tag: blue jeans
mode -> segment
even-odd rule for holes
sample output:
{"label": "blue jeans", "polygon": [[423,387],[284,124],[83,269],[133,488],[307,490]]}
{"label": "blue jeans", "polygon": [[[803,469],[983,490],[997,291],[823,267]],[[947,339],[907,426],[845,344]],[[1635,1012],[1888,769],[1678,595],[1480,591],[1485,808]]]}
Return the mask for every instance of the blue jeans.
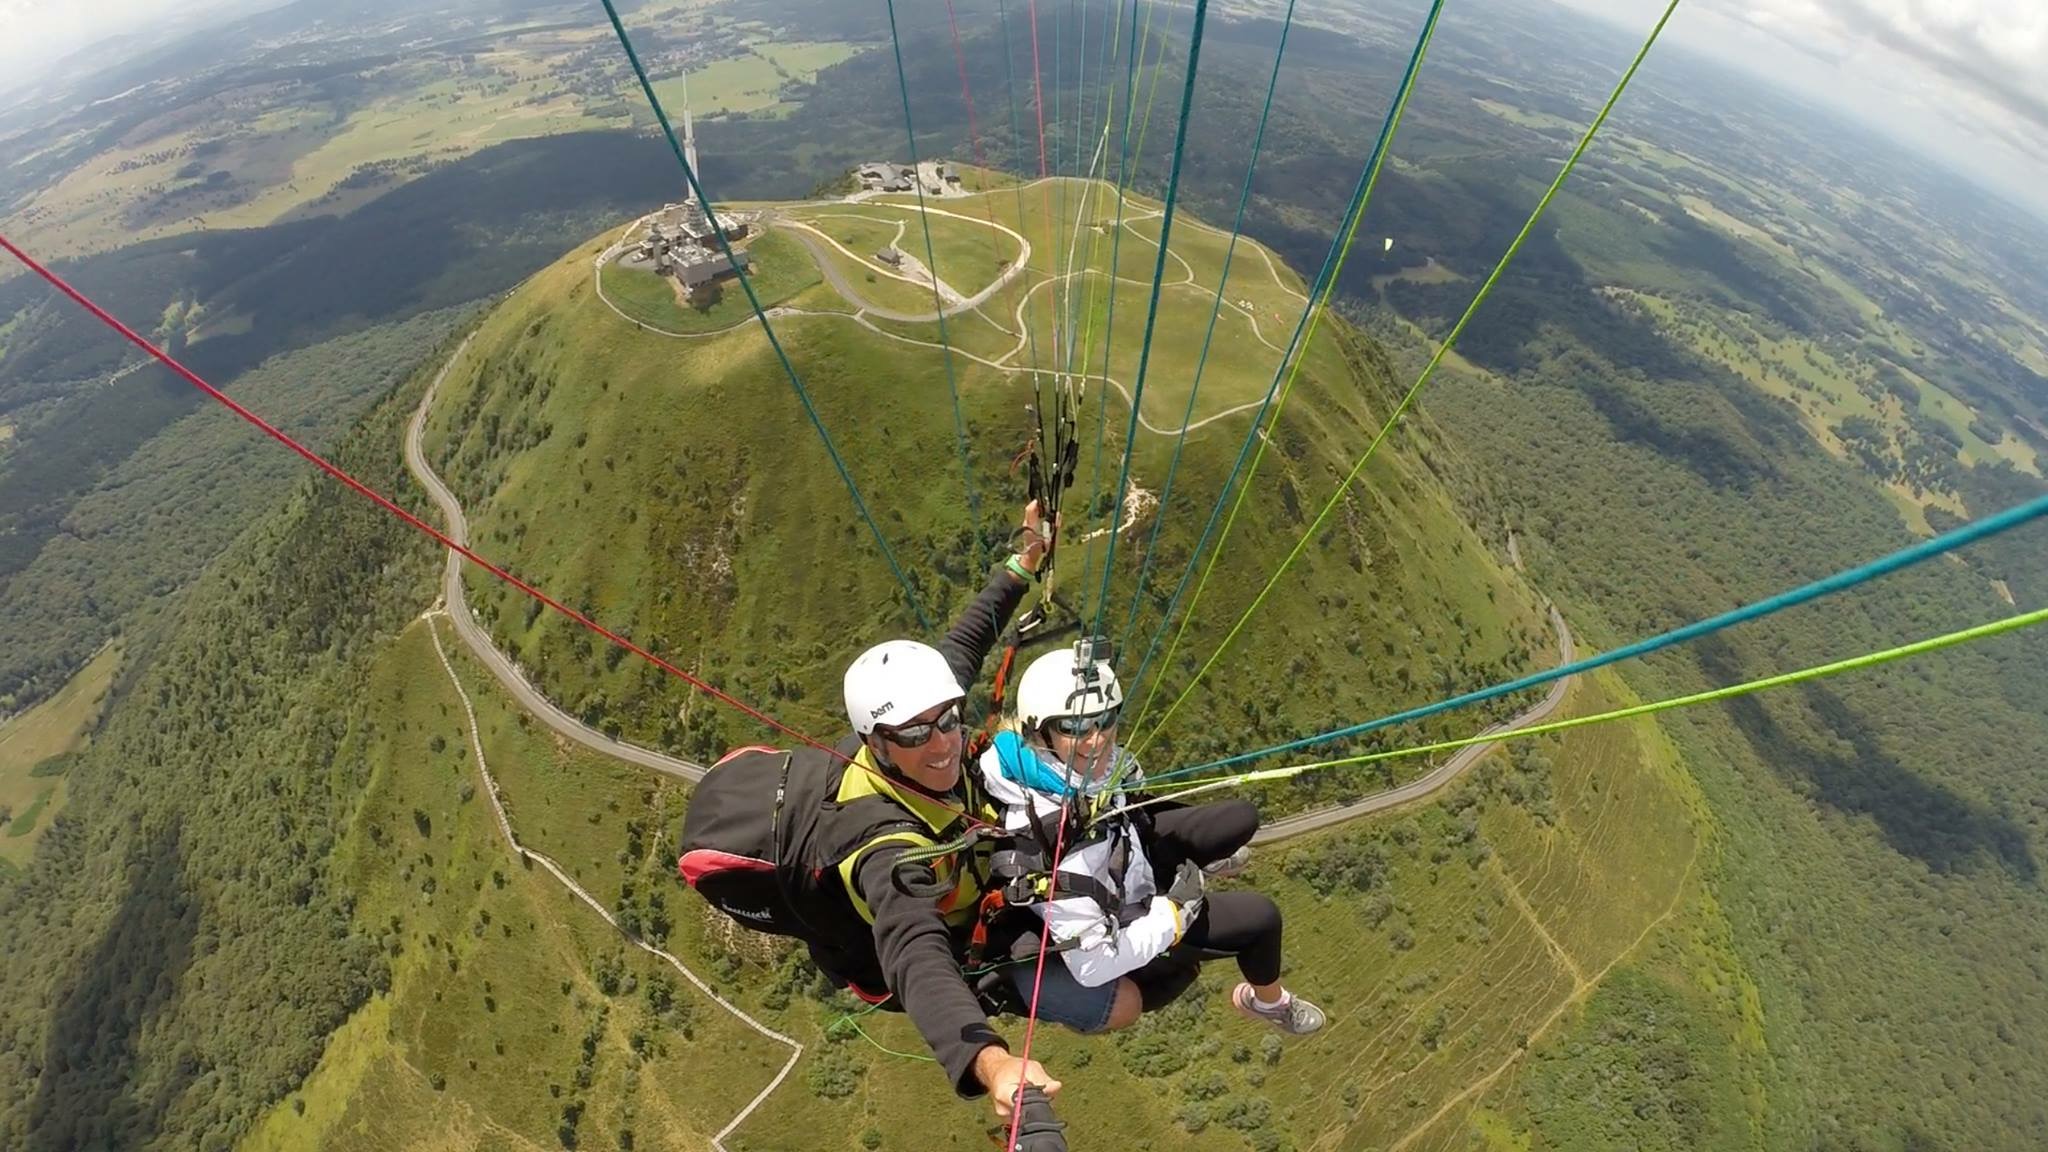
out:
{"label": "blue jeans", "polygon": [[[1094,1034],[1106,1031],[1114,1009],[1119,981],[1115,980],[1094,988],[1081,986],[1060,955],[1047,955],[1037,1001],[1037,1019],[1059,1024],[1081,1034]],[[1029,1006],[1039,966],[1034,961],[1015,963],[1009,970],[1009,978],[1021,1002]]]}

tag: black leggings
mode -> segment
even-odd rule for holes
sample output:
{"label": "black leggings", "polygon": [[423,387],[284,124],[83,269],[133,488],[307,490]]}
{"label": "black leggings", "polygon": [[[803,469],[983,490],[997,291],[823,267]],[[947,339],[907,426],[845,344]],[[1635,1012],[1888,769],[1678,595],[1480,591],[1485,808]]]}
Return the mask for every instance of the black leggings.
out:
{"label": "black leggings", "polygon": [[1154,844],[1150,862],[1161,886],[1169,885],[1184,860],[1206,866],[1227,857],[1250,842],[1259,825],[1257,809],[1247,801],[1230,800],[1195,806],[1165,805],[1153,814]]}
{"label": "black leggings", "polygon": [[[1246,981],[1261,986],[1278,982],[1281,974],[1283,928],[1281,913],[1272,900],[1259,892],[1237,890],[1208,893],[1202,912],[1177,946],[1133,975],[1148,1012],[1177,999],[1192,984],[1202,961],[1233,956]],[[1259,823],[1257,811],[1249,802],[1233,800],[1197,806],[1167,808],[1154,816],[1156,840],[1151,863],[1160,885],[1169,885],[1184,860],[1203,866],[1225,858],[1249,842]]]}

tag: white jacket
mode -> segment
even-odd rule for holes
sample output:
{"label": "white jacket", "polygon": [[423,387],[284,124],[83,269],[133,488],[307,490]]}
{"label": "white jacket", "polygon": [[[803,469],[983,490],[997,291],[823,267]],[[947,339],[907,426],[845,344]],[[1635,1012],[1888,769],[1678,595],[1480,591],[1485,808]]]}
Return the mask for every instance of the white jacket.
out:
{"label": "white jacket", "polygon": [[[1114,888],[1120,879],[1109,874],[1121,840],[1127,860],[1121,881],[1125,907],[1143,909],[1129,924],[1121,924],[1114,908],[1106,910],[1088,895],[1059,896],[1061,886],[1055,876],[1053,900],[1030,905],[1049,922],[1052,940],[1075,945],[1061,954],[1076,981],[1084,987],[1100,987],[1144,966],[1176,944],[1184,931],[1179,908],[1162,894],[1129,818],[1116,818],[1093,830],[1084,842],[1065,844],[1058,875],[1079,875]],[[1046,828],[1055,828],[1063,798],[1052,790],[1068,777],[1063,765],[1013,733],[1002,733],[978,763],[985,790],[1004,808],[1004,830],[1032,836],[1030,812],[1034,807]],[[1087,798],[1108,809],[1124,802],[1119,794]],[[1143,779],[1133,762],[1124,779],[1133,783]]]}

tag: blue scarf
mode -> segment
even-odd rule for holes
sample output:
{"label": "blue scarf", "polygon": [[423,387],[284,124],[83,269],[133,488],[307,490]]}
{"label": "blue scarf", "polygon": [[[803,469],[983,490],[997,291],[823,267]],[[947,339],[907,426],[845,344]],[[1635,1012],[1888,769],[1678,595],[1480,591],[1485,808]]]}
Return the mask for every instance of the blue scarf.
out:
{"label": "blue scarf", "polygon": [[[1091,795],[1091,790],[1086,786],[1076,784],[1064,766],[1027,743],[1020,733],[1007,731],[996,734],[993,744],[1003,778],[1032,792],[1063,799]],[[1112,764],[1120,762],[1124,755],[1121,749],[1115,749],[1111,759]]]}

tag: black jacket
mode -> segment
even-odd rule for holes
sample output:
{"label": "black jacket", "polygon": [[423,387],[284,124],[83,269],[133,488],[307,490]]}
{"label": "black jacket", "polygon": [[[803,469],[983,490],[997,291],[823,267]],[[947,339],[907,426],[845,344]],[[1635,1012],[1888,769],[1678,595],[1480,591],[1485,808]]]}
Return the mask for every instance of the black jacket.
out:
{"label": "black jacket", "polygon": [[[879,967],[890,993],[916,1026],[962,1097],[973,1098],[986,1091],[973,1074],[973,1060],[983,1047],[1008,1045],[989,1023],[982,1005],[962,975],[961,962],[966,942],[962,926],[951,924],[933,900],[907,896],[891,882],[892,868],[904,845],[877,847],[856,865],[855,888],[874,915],[873,930]],[[1008,570],[999,568],[938,644],[966,694],[972,689],[1029,587]],[[985,820],[995,815],[970,782],[969,765],[962,764],[961,782],[946,799]],[[915,880],[928,885],[936,879],[928,865]]]}

